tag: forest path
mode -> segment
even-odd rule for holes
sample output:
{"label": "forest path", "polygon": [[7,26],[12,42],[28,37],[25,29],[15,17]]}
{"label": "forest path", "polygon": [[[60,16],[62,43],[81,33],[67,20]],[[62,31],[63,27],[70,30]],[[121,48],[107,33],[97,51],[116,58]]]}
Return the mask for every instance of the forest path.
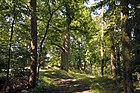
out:
{"label": "forest path", "polygon": [[[86,74],[79,72],[75,72],[71,71],[67,72],[63,70],[57,69],[49,69],[45,70],[42,70],[41,75],[42,80],[41,78],[43,84],[45,84],[45,86],[42,90],[45,91],[42,93],[123,93],[123,87],[122,80],[121,78],[116,80],[116,79],[105,77],[99,77]],[[138,91],[134,93],[140,93],[139,91]],[[37,93],[41,93],[43,92],[39,92]],[[48,87],[46,87],[47,84]],[[40,88],[41,87],[37,88],[40,89]]]}
{"label": "forest path", "polygon": [[90,83],[94,81],[91,81],[95,78],[93,77],[92,76],[78,73],[69,72],[69,73],[65,71],[61,70],[47,70],[49,71],[45,72],[44,76],[51,79],[51,80],[57,84],[56,88],[55,88],[50,92],[48,93],[90,93],[90,87],[92,83]]}
{"label": "forest path", "polygon": [[52,93],[90,93],[90,85],[82,84],[82,81],[78,81],[75,79],[69,79],[71,78],[63,79],[55,78],[54,81],[58,83],[58,85],[57,89],[51,92]]}

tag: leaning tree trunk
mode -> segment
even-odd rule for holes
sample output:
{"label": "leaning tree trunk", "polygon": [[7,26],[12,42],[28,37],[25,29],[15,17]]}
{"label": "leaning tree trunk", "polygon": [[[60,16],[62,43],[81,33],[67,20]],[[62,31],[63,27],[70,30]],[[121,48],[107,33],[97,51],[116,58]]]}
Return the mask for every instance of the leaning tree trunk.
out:
{"label": "leaning tree trunk", "polygon": [[38,65],[38,72],[37,70],[38,74],[38,80],[39,78],[39,73],[40,65],[42,64],[41,60],[42,62],[42,56],[43,44],[46,38],[49,28],[50,24],[53,14],[54,13],[50,14],[50,17],[47,23],[45,32],[43,37],[40,43],[40,49],[39,54],[39,58],[38,62],[39,60]]}
{"label": "leaning tree trunk", "polygon": [[59,6],[53,11],[52,11],[50,6],[50,2],[47,3],[49,4],[47,4],[49,8],[48,8],[50,16],[48,19],[45,32],[43,37],[40,43],[40,47],[39,56],[38,60],[39,58],[38,63],[38,71],[37,69],[38,75],[38,80],[39,78],[39,72],[40,66],[42,63],[42,57],[43,45],[45,40],[47,36],[48,30],[49,32],[50,23],[54,14],[59,8],[61,6]]}
{"label": "leaning tree trunk", "polygon": [[11,49],[13,36],[14,30],[14,26],[16,17],[15,8],[15,3],[14,1],[14,5],[13,9],[14,7],[13,11],[14,11],[13,19],[11,27],[10,39],[9,43],[8,56],[7,70],[6,75],[6,80],[5,85],[3,91],[5,93],[6,93],[7,88],[9,81],[9,71],[10,73],[9,69],[10,70],[11,56]]}
{"label": "leaning tree trunk", "polygon": [[36,87],[37,83],[36,81],[37,73],[37,25],[36,10],[36,0],[32,0],[30,1],[31,9],[32,9],[31,12],[31,52],[30,57],[31,61],[30,66],[30,71],[29,82],[29,86],[32,88]]}
{"label": "leaning tree trunk", "polygon": [[123,0],[121,1],[122,9],[122,51],[123,59],[124,73],[124,93],[133,93],[133,89],[132,76],[132,69],[131,64],[130,49],[130,37],[129,32],[127,27],[128,23],[129,10],[128,7],[128,0]]}
{"label": "leaning tree trunk", "polygon": [[10,40],[8,54],[8,60],[7,69],[6,76],[6,80],[4,88],[4,93],[6,93],[7,86],[9,81],[9,73],[11,60],[11,51],[12,41],[14,30],[15,16],[14,14],[14,18],[12,23],[11,30]]}

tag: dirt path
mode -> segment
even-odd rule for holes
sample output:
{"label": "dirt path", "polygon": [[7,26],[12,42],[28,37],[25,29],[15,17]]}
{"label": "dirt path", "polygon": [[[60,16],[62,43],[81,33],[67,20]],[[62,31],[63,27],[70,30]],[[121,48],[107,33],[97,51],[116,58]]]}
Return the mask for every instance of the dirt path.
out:
{"label": "dirt path", "polygon": [[84,85],[83,86],[82,81],[77,81],[74,79],[62,79],[56,78],[53,80],[59,84],[59,85],[57,89],[51,92],[52,93],[91,93],[89,92],[90,90],[90,86],[88,85]]}

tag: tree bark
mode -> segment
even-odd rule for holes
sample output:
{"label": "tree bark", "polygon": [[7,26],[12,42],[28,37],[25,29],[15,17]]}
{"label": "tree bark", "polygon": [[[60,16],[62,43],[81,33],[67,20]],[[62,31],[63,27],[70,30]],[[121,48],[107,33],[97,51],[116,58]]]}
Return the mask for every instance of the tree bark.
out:
{"label": "tree bark", "polygon": [[113,77],[115,77],[117,75],[116,70],[117,69],[116,64],[117,63],[115,49],[115,44],[114,33],[115,32],[111,33],[110,40],[111,38],[111,68],[112,72],[111,70]]}
{"label": "tree bark", "polygon": [[30,72],[29,81],[29,85],[31,88],[35,88],[37,84],[36,80],[37,74],[37,25],[36,10],[36,0],[31,0],[30,2],[31,10],[32,8],[31,13],[31,49],[30,54],[31,52],[30,57],[31,61],[30,66]]}
{"label": "tree bark", "polygon": [[63,45],[64,51],[62,51],[61,56],[61,69],[68,71],[69,67],[70,57],[70,25],[72,20],[71,16],[69,3],[66,1],[63,2],[66,9],[65,15],[66,13],[66,19],[65,30],[62,37],[63,37]]}
{"label": "tree bark", "polygon": [[61,56],[61,69],[68,71],[69,67],[69,60],[70,54],[69,56],[70,52],[70,38],[69,29],[70,23],[68,22],[66,22],[66,27],[65,31],[63,35],[63,41],[64,39],[63,44],[64,51],[62,51]]}
{"label": "tree bark", "polygon": [[121,1],[122,11],[122,50],[123,60],[124,74],[124,93],[133,93],[133,89],[132,76],[131,60],[130,53],[130,38],[127,26],[128,24],[128,18],[129,14],[128,5],[128,0],[123,0]]}
{"label": "tree bark", "polygon": [[116,56],[117,60],[116,58],[117,64],[116,63],[117,66],[117,72],[116,70],[117,76],[121,76],[121,69],[120,56],[120,46],[118,42],[117,44],[117,48],[116,46],[117,54]]}

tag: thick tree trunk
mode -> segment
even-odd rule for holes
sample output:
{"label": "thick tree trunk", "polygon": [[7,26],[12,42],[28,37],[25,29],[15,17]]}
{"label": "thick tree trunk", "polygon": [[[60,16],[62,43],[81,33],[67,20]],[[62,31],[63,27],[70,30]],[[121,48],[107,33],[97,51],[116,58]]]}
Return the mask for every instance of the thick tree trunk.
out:
{"label": "thick tree trunk", "polygon": [[140,2],[140,1],[132,1],[135,2],[135,9],[134,7],[135,11],[134,23],[135,27],[134,30],[135,42],[136,46],[135,51],[135,60],[133,64],[133,65],[136,70],[137,75],[137,79],[139,82],[140,85],[140,24],[139,19],[140,21],[140,16],[138,10],[139,12],[139,8],[136,7],[139,6]]}
{"label": "thick tree trunk", "polygon": [[[137,80],[139,81],[138,84],[140,84],[140,28],[139,27],[140,23],[137,21],[140,20],[140,17],[138,13],[135,18],[136,21],[134,22],[136,22],[135,25],[136,26],[134,30],[135,40],[136,47],[135,52],[135,60],[133,64],[133,65],[136,70]],[[137,9],[136,7],[135,12]]]}
{"label": "thick tree trunk", "polygon": [[123,0],[121,1],[122,9],[122,49],[123,59],[124,73],[124,93],[133,93],[133,89],[132,76],[132,69],[131,64],[130,49],[130,38],[127,26],[128,22],[129,11],[128,8],[128,0]]}
{"label": "thick tree trunk", "polygon": [[68,71],[69,67],[69,60],[70,52],[69,54],[70,50],[70,41],[69,28],[70,25],[69,22],[67,22],[65,31],[63,37],[63,41],[64,39],[63,44],[64,51],[62,51],[61,58],[61,69]]}
{"label": "thick tree trunk", "polygon": [[65,57],[64,56],[65,50],[61,50],[61,69],[64,70],[65,70]]}
{"label": "thick tree trunk", "polygon": [[36,10],[36,0],[32,0],[30,1],[31,9],[32,9],[31,12],[31,52],[30,50],[31,54],[30,57],[31,61],[30,66],[30,71],[29,82],[29,86],[32,88],[36,87],[37,83],[36,81],[37,73],[37,25]]}

